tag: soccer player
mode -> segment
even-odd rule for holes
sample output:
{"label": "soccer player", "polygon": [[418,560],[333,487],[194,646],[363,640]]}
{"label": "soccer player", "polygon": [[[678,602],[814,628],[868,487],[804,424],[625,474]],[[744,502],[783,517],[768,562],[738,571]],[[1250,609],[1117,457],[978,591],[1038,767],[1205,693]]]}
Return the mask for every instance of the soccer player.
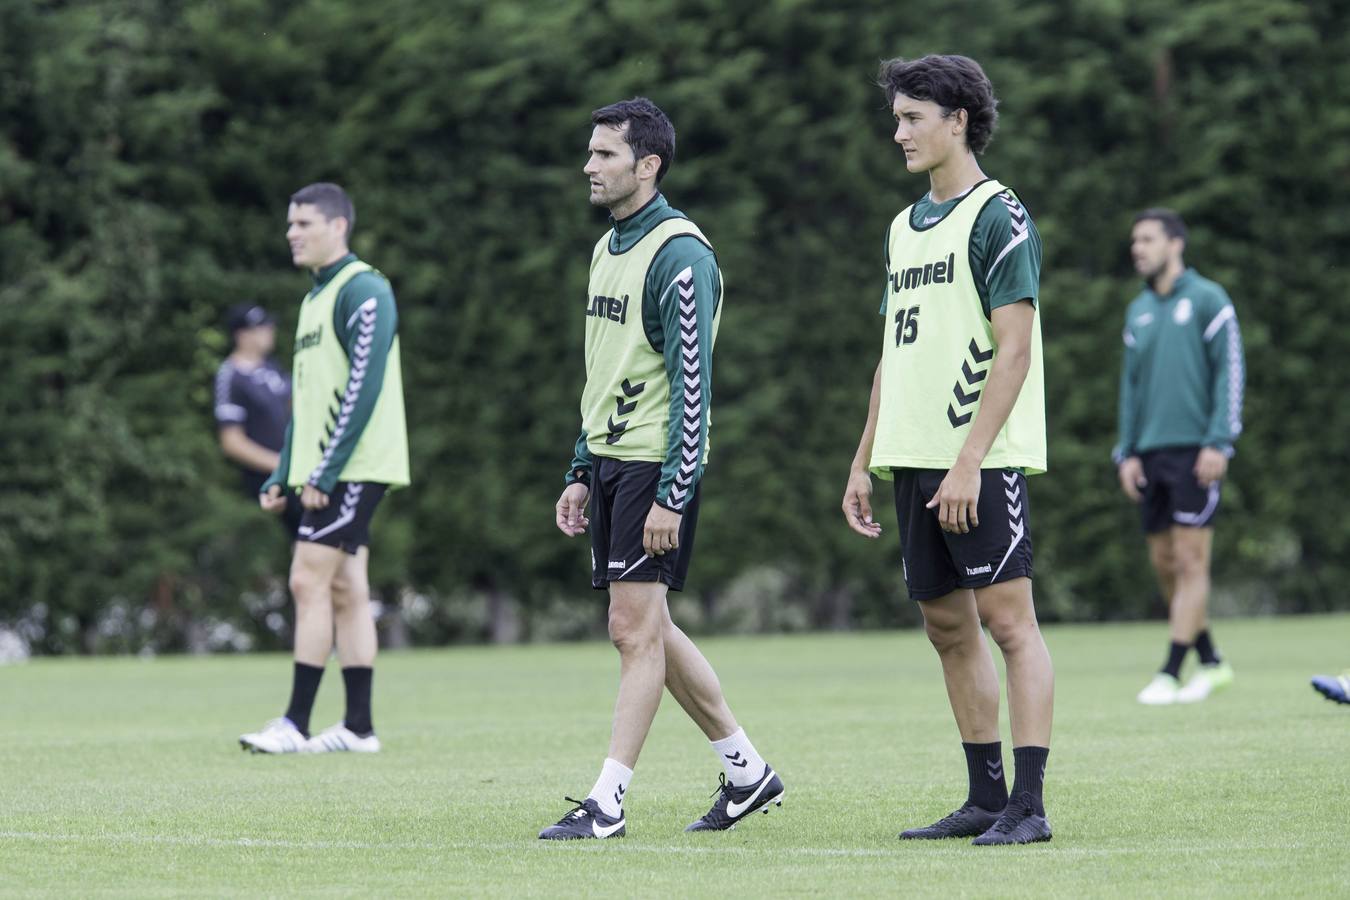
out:
{"label": "soccer player", "polygon": [[[368,568],[370,519],[386,491],[410,483],[395,299],[387,279],[348,249],[355,216],[351,200],[339,185],[317,182],[290,197],[287,236],[294,264],[311,272],[315,283],[300,305],[293,364],[294,412],[277,465],[258,495],[263,509],[280,513],[287,493],[298,491],[304,510],[290,571],[290,586],[296,605],[293,684],[288,710],[257,733],[241,735],[240,745],[255,752],[376,752],[381,748],[371,719],[371,691],[377,638],[369,601]],[[342,722],[309,737],[309,716],[336,633],[336,648],[346,688],[346,709]]]}
{"label": "soccer player", "polygon": [[[887,237],[882,357],[874,375],[867,420],[850,472],[842,507],[850,528],[873,539],[882,532],[871,511],[871,474],[893,480],[905,579],[911,599],[918,601],[928,635],[940,658],[947,691],[964,749],[969,779],[968,798],[960,808],[930,826],[904,831],[901,839],[974,837],[976,844],[1020,844],[1052,838],[1041,795],[1052,722],[1053,670],[1033,606],[1030,513],[1026,476],[1046,470],[1042,351],[1038,303],[1041,244],[1037,230],[1016,193],[983,173],[976,157],[990,141],[998,118],[992,85],[977,62],[959,55],[885,61],[878,76],[897,122],[894,141],[902,147],[908,172],[928,174],[929,192],[893,219]],[[999,736],[999,682],[980,624],[988,627],[1006,662],[1016,776],[1009,798]]]}
{"label": "soccer player", "polygon": [[[1221,484],[1240,431],[1244,381],[1243,349],[1235,309],[1224,289],[1183,264],[1187,228],[1178,213],[1159,207],[1138,213],[1131,232],[1131,257],[1146,286],[1127,308],[1123,332],[1125,351],[1119,399],[1119,441],[1113,453],[1122,490],[1140,509],[1152,564],[1169,611],[1170,645],[1163,667],[1136,697],[1148,706],[1198,702],[1233,682],[1233,669],[1216,651],[1207,623],[1213,524],[1219,508]],[[1182,663],[1193,646],[1201,664],[1184,686],[1179,682]]]}
{"label": "soccer player", "polygon": [[783,782],[757,751],[728,708],[715,672],[694,644],[670,618],[666,591],[682,589],[690,566],[708,443],[713,347],[721,312],[722,280],[713,249],[699,229],[657,191],[674,158],[675,131],[668,117],[648,99],[635,98],[595,110],[587,166],[591,204],[609,208],[613,226],[594,247],[586,303],[586,383],[581,404],[582,430],[555,514],[557,527],[569,537],[591,532],[592,587],[609,592],[609,632],[621,658],[620,681],[607,757],[589,795],[554,825],[541,830],[540,839],[609,838],[627,832],[623,806],[637,761],[665,687],[708,738],[724,769],[716,802],[688,831],[727,830],[745,817],[783,799]]}
{"label": "soccer player", "polygon": [[[238,467],[243,489],[249,498],[256,498],[268,476],[276,469],[290,418],[291,382],[271,356],[275,343],[275,323],[271,315],[260,305],[244,303],[233,306],[227,313],[226,324],[232,338],[233,351],[221,364],[216,375],[214,412],[217,423],[219,444],[224,455]],[[297,498],[289,495],[283,518],[287,532],[293,538],[300,523],[302,508]]]}

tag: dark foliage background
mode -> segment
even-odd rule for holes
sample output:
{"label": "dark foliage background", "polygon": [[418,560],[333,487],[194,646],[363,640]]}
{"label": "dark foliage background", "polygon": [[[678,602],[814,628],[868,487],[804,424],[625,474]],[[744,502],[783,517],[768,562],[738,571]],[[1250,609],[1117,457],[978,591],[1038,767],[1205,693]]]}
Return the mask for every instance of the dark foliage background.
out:
{"label": "dark foliage background", "polygon": [[1154,203],[1178,207],[1193,227],[1188,261],[1228,287],[1239,308],[1250,363],[1246,422],[1215,547],[1219,611],[1276,612],[1344,607],[1350,523],[1340,511],[1350,410],[1338,395],[1350,372],[1345,316],[1350,232],[1350,6],[1334,1],[910,0],[573,0],[552,4],[486,0],[82,0],[0,0],[0,597],[0,619],[40,652],[284,646],[284,542],[244,497],[216,449],[210,411],[212,373],[227,349],[220,312],[243,298],[279,311],[284,355],[306,277],[290,269],[282,235],[288,193],[315,179],[344,182],[359,206],[355,249],[391,276],[400,302],[416,486],[389,499],[377,523],[374,574],[389,642],[554,638],[596,633],[603,606],[586,586],[587,548],[552,528],[552,509],[577,429],[586,262],[604,219],[587,205],[582,172],[591,108],[640,93],[662,104],[679,128],[679,159],[664,187],[717,245],[729,291],[717,353],[714,442],[693,588],[676,611],[697,630],[888,626],[915,621],[900,582],[892,513],[877,499],[889,538],[879,545],[853,539],[837,510],[877,354],[884,225],[927,186],[904,171],[874,72],[881,57],[957,51],[981,59],[1002,97],[1002,124],[984,167],[1021,193],[1045,238],[1044,303],[1052,472],[1033,481],[1039,605],[1047,619],[1122,619],[1158,612],[1132,510],[1118,494],[1111,465],[1121,312],[1135,290],[1124,244],[1133,212]]}

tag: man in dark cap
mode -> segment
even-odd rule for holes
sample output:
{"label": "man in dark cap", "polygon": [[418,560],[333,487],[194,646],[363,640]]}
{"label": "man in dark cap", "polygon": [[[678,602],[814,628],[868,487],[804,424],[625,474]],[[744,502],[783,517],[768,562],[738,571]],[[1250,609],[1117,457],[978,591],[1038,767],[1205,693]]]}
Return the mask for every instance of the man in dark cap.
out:
{"label": "man in dark cap", "polygon": [[[275,321],[261,305],[244,303],[231,307],[226,316],[226,326],[232,337],[233,349],[218,370],[215,382],[214,414],[217,423],[219,443],[225,456],[239,468],[242,488],[246,496],[255,501],[265,480],[276,467],[291,414],[291,387],[289,378],[271,356],[275,343]],[[282,519],[289,534],[294,536],[303,511],[298,501],[292,498]]]}

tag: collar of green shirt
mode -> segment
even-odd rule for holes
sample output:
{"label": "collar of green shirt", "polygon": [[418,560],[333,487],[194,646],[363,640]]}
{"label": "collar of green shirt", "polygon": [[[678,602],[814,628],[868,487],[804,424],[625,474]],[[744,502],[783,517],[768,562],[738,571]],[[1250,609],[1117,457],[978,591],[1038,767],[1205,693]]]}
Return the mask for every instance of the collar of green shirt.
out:
{"label": "collar of green shirt", "polygon": [[1160,301],[1167,301],[1178,295],[1182,290],[1186,289],[1197,276],[1195,269],[1187,266],[1177,278],[1172,287],[1171,291],[1165,295],[1158,293],[1145,281],[1145,291]]}
{"label": "collar of green shirt", "polygon": [[621,220],[610,219],[615,233],[611,240],[611,252],[624,252],[631,248],[658,224],[671,216],[673,211],[662,194],[658,192],[638,211]]}
{"label": "collar of green shirt", "polygon": [[338,260],[317,270],[313,275],[315,291],[321,288],[325,285],[344,267],[349,263],[359,259],[355,254],[350,252]]}

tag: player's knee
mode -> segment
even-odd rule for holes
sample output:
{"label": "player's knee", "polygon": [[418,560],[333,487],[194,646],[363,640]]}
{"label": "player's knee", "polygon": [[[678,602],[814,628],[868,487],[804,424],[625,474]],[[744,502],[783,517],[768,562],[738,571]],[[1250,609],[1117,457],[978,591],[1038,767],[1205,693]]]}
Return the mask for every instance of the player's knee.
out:
{"label": "player's knee", "polygon": [[958,649],[967,644],[978,634],[978,626],[972,622],[954,617],[925,617],[925,631],[932,645],[940,654]]}
{"label": "player's knee", "polygon": [[989,617],[985,624],[996,644],[1005,652],[1016,651],[1033,639],[1038,629],[1035,619],[1017,614],[998,613]]}
{"label": "player's knee", "polygon": [[335,609],[344,609],[352,603],[354,586],[351,580],[340,571],[331,580],[332,601]]}
{"label": "player's knee", "polygon": [[659,620],[651,621],[651,617],[640,615],[630,610],[610,609],[608,628],[611,641],[621,655],[640,654],[647,652],[657,652],[661,646],[661,629]]}
{"label": "player's knee", "polygon": [[1174,555],[1174,576],[1180,578],[1187,578],[1207,575],[1208,567],[1208,559],[1202,551],[1190,548],[1178,550]]}
{"label": "player's knee", "polygon": [[313,597],[320,585],[320,579],[319,574],[305,567],[298,566],[291,569],[288,586],[293,597],[297,603],[305,603]]}

